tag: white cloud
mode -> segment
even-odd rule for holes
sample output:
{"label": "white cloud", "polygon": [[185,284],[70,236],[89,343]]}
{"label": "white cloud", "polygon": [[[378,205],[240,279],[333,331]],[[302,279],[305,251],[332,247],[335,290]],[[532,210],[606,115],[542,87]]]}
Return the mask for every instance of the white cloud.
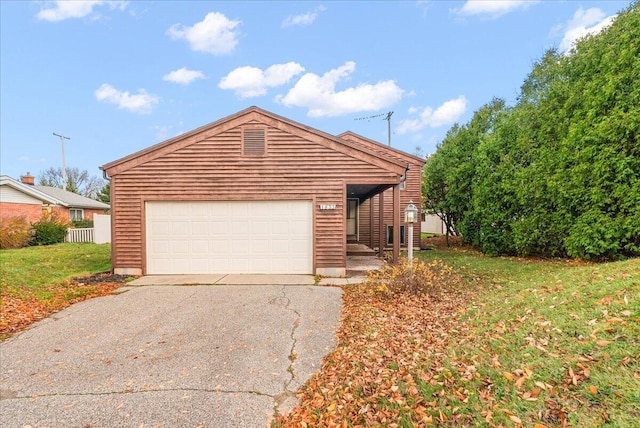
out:
{"label": "white cloud", "polygon": [[610,25],[615,19],[617,15],[606,16],[604,12],[598,8],[591,8],[584,10],[580,7],[575,13],[572,19],[566,23],[564,36],[558,49],[562,52],[568,53],[578,40],[588,35],[597,34]]}
{"label": "white cloud", "polygon": [[168,140],[166,139],[172,138],[184,133],[184,121],[180,121],[173,125],[168,124],[166,125],[158,125],[151,127],[155,132],[156,139],[159,141]]}
{"label": "white cloud", "polygon": [[409,109],[409,113],[419,113],[417,118],[410,119],[402,121],[397,127],[396,132],[402,134],[412,132],[416,132],[424,128],[429,127],[434,128],[455,123],[466,111],[467,101],[464,96],[459,96],[458,98],[447,101],[434,110],[432,107],[426,107],[421,111],[413,107]]}
{"label": "white cloud", "polygon": [[193,81],[197,79],[203,79],[205,78],[204,74],[200,71],[193,70],[189,70],[185,67],[173,71],[163,76],[163,80],[184,85],[188,85]]}
{"label": "white cloud", "polygon": [[315,20],[318,16],[319,12],[325,11],[327,9],[323,6],[319,6],[312,11],[304,14],[296,15],[290,15],[282,22],[281,26],[282,28],[296,26],[304,26],[311,25]]}
{"label": "white cloud", "polygon": [[156,95],[148,94],[144,89],[140,89],[138,94],[133,95],[128,92],[118,90],[112,86],[105,83],[100,86],[95,92],[95,96],[98,101],[109,103],[117,106],[121,109],[125,109],[136,113],[147,114],[151,112],[154,106],[158,104],[159,99]]}
{"label": "white cloud", "polygon": [[23,155],[19,157],[19,161],[23,162],[38,163],[42,163],[40,164],[46,163],[47,159],[43,157],[34,157],[27,155]]}
{"label": "white cloud", "polygon": [[300,64],[293,62],[289,62],[284,64],[276,64],[269,67],[264,71],[257,67],[247,66],[239,67],[233,70],[219,81],[218,87],[222,89],[234,90],[239,98],[247,98],[261,96],[266,94],[268,88],[280,86],[288,83],[291,79],[305,70]]}
{"label": "white cloud", "polygon": [[184,39],[188,41],[192,50],[205,52],[217,55],[228,54],[232,52],[238,43],[238,32],[236,29],[242,22],[238,20],[230,20],[223,14],[216,12],[212,12],[207,14],[203,21],[195,23],[193,26],[187,26],[180,24],[175,24],[168,29],[166,34],[175,40]]}
{"label": "white cloud", "polygon": [[518,9],[525,9],[539,1],[537,0],[467,0],[467,1],[462,8],[453,10],[457,13],[464,15],[485,15],[491,18],[497,18]]}
{"label": "white cloud", "polygon": [[308,73],[302,76],[293,88],[284,96],[278,96],[277,100],[286,106],[308,107],[308,117],[336,116],[365,111],[374,111],[387,108],[394,104],[401,99],[404,91],[392,80],[382,81],[375,84],[360,84],[355,87],[348,88],[342,91],[336,91],[335,87],[338,82],[348,77],[356,68],[355,62],[349,61],[343,65],[320,76],[313,73]]}
{"label": "white cloud", "polygon": [[127,7],[128,1],[122,1],[87,0],[84,1],[60,0],[55,1],[49,1],[45,3],[46,7],[40,10],[37,15],[37,19],[54,22],[65,20],[71,18],[82,18],[91,14],[95,6],[99,6],[104,4],[108,5],[112,9],[118,9],[123,10]]}

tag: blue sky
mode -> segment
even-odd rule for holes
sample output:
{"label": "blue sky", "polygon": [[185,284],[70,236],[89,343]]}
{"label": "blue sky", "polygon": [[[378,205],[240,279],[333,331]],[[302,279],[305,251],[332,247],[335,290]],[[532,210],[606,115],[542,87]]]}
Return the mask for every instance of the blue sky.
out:
{"label": "blue sky", "polygon": [[66,164],[100,176],[99,166],[254,105],[335,135],[348,130],[387,143],[386,112],[391,112],[392,146],[411,153],[419,146],[425,154],[433,152],[452,124],[468,122],[474,111],[497,96],[512,104],[527,73],[547,49],[555,47],[569,54],[574,39],[603,29],[631,1],[499,1],[218,2],[76,1],[0,1],[0,173],[17,178],[28,171],[35,176],[49,167],[61,165],[60,141],[53,132],[70,137],[65,143]]}

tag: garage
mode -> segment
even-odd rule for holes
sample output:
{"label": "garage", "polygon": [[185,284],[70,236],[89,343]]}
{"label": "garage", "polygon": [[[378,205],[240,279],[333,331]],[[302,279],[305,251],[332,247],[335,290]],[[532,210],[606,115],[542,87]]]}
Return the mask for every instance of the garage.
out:
{"label": "garage", "polygon": [[213,274],[218,273],[261,274],[313,274],[313,213],[311,201],[297,200],[279,200],[275,201],[154,201],[146,202],[146,256],[147,274]]}
{"label": "garage", "polygon": [[[390,198],[378,197],[379,202],[369,204],[367,228],[376,230],[377,237],[383,236],[390,225],[394,232],[393,257],[397,260],[400,250],[400,183],[404,177],[417,177],[418,193],[421,165],[411,167],[409,160],[392,152],[375,142],[369,143],[350,135],[340,138],[253,106],[234,114],[101,166],[111,184],[112,252],[113,272],[121,275],[261,273],[272,274],[309,274],[327,276],[346,276],[348,206],[349,199],[364,203],[391,188]],[[372,222],[376,210],[383,221]],[[366,236],[370,245],[373,232]]]}

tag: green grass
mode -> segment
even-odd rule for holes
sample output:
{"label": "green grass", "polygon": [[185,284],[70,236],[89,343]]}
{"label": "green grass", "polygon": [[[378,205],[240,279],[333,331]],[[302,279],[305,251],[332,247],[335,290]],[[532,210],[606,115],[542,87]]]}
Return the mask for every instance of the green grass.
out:
{"label": "green grass", "polygon": [[421,239],[425,239],[433,237],[437,236],[436,235],[432,233],[421,232]]}
{"label": "green grass", "polygon": [[22,290],[33,291],[60,283],[73,277],[82,276],[105,271],[111,269],[110,244],[72,243],[64,243],[48,246],[37,246],[18,249],[0,250],[0,269],[2,274],[0,280],[0,292],[18,292]]}
{"label": "green grass", "polygon": [[[458,248],[445,251],[418,252],[416,256],[425,260],[440,259],[455,267],[476,291],[475,298],[462,316],[468,331],[453,341],[458,344],[447,351],[448,361],[458,386],[469,393],[466,403],[449,397],[462,412],[475,414],[474,426],[489,426],[486,417],[495,425],[515,426],[513,416],[527,426],[539,423],[548,426],[561,426],[563,419],[571,426],[635,427],[640,419],[640,259],[600,264],[553,260],[535,260],[501,257],[488,257]],[[425,401],[434,400],[433,394],[425,390]]]}

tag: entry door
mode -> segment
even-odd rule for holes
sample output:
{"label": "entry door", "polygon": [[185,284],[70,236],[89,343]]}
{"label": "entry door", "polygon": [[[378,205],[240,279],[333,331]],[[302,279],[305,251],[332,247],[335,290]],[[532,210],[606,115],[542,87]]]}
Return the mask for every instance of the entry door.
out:
{"label": "entry door", "polygon": [[358,199],[347,199],[347,235],[357,235],[358,217]]}

